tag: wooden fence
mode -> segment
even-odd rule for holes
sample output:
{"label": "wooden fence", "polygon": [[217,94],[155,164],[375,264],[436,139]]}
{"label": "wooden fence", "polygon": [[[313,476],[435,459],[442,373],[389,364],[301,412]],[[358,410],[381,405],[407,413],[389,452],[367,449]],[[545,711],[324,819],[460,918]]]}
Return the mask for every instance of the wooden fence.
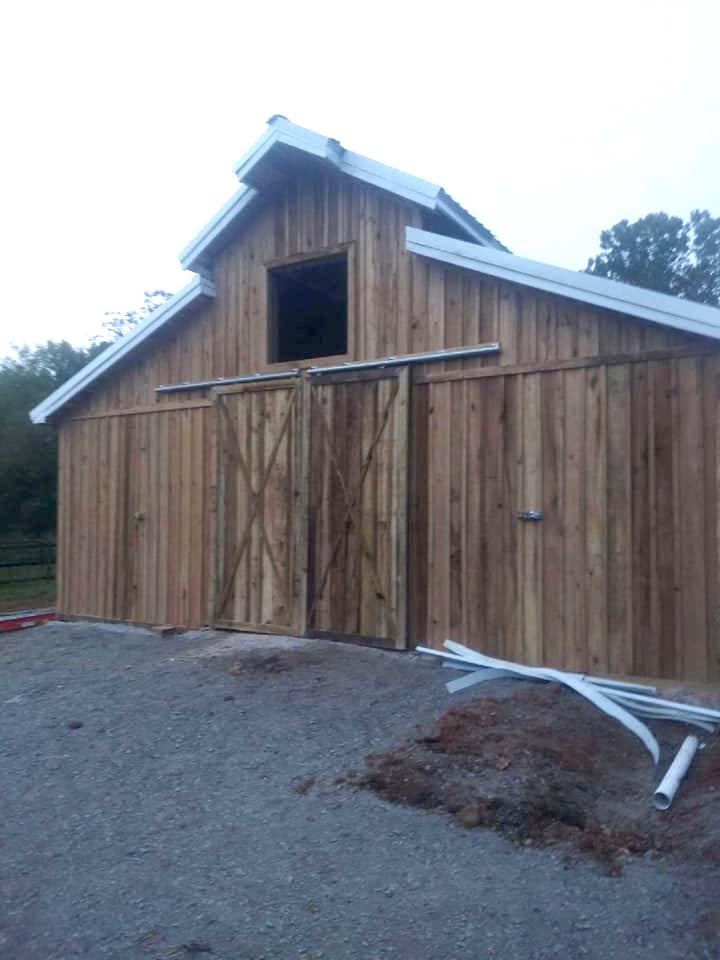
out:
{"label": "wooden fence", "polygon": [[56,546],[54,542],[38,540],[19,540],[12,542],[0,543],[0,584],[26,582],[53,578],[55,574]]}

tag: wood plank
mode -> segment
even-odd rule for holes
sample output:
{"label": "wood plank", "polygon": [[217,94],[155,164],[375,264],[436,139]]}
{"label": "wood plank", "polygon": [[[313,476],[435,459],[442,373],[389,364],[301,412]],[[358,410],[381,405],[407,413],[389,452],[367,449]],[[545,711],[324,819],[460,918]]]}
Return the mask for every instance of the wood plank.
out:
{"label": "wood plank", "polygon": [[587,636],[586,669],[596,673],[608,672],[610,668],[607,653],[607,564],[607,412],[606,367],[589,369],[586,378],[586,419],[584,473],[585,488],[585,599],[587,610]]}
{"label": "wood plank", "polygon": [[409,461],[408,457],[409,443],[409,409],[410,399],[408,370],[400,371],[397,394],[394,401],[392,442],[391,447],[393,463],[391,511],[391,537],[392,551],[389,577],[392,590],[392,614],[395,625],[394,647],[404,649],[408,644],[408,557]]}
{"label": "wood plank", "polygon": [[651,623],[658,649],[658,677],[674,677],[676,657],[675,577],[674,566],[675,547],[674,532],[674,480],[673,457],[672,368],[668,362],[649,363],[649,378],[651,382],[652,426],[652,505],[651,526],[654,548],[652,556],[651,601]]}
{"label": "wood plank", "polygon": [[123,616],[131,622],[138,622],[137,613],[137,575],[138,569],[137,522],[136,515],[139,510],[137,495],[137,418],[131,418],[125,421],[126,465],[126,506],[124,530],[124,542],[122,560],[126,567],[125,587],[123,601]]}
{"label": "wood plank", "polygon": [[[316,530],[317,562],[318,582],[314,583],[315,592],[313,598],[315,614],[310,623],[311,628],[328,629],[331,623],[328,594],[321,579],[330,565],[331,552],[333,544],[331,516],[332,490],[336,480],[332,471],[332,464],[323,438],[321,456],[325,461],[320,473],[321,484],[318,491],[318,510],[315,518]],[[320,387],[316,400],[317,404],[316,410],[318,418],[322,416],[331,429],[334,422],[334,393],[330,387]],[[361,584],[359,579],[356,602],[359,611],[362,593]],[[312,429],[320,433],[320,424]],[[311,473],[316,462],[311,461]]]}
{"label": "wood plank", "polygon": [[519,353],[518,349],[519,333],[518,313],[519,307],[519,296],[516,289],[509,285],[500,285],[497,302],[498,318],[498,340],[502,346],[499,362],[501,366],[519,364]]}
{"label": "wood plank", "polygon": [[[189,522],[190,526],[189,585],[189,602],[188,606],[189,626],[199,626],[205,623],[205,581],[203,575],[203,559],[207,552],[203,505],[205,495],[204,482],[204,467],[205,463],[203,434],[204,426],[204,417],[202,409],[188,414],[190,435],[190,505]],[[149,418],[151,423],[157,418]],[[149,587],[153,585],[151,576]],[[151,555],[151,562],[155,558]]]}
{"label": "wood plank", "polygon": [[[361,584],[362,569],[359,533],[356,516],[354,524],[348,526],[346,513],[347,507],[342,497],[342,501],[345,508],[342,517],[336,519],[342,526],[334,528],[333,537],[343,535],[344,540],[339,553],[339,564],[345,575],[341,578],[346,594],[346,610],[342,630],[346,634],[356,634],[360,632]],[[362,441],[362,391],[358,388],[348,388],[345,393],[345,411],[344,418],[347,440],[346,451],[347,477],[354,486],[360,477],[363,469],[364,452]],[[325,562],[330,562],[328,552]],[[316,469],[314,460],[311,469]]]}
{"label": "wood plank", "polygon": [[[348,559],[348,535],[344,532],[346,524],[347,510],[344,493],[339,479],[334,470],[330,467],[332,473],[328,507],[329,515],[328,535],[332,543],[338,535],[343,537],[343,543],[340,548],[338,558],[340,562],[332,564],[328,582],[329,608],[330,623],[334,625],[345,624],[348,614],[347,605],[352,606],[352,600],[348,590],[348,585],[344,582]],[[356,434],[349,434],[347,421],[348,417],[347,403],[351,388],[349,384],[339,383],[332,388],[334,421],[333,426],[333,447],[337,465],[343,477],[349,478],[350,474],[348,461],[350,453],[348,447],[356,441]]]}
{"label": "wood plank", "polygon": [[632,525],[631,420],[630,367],[626,365],[607,368],[607,407],[608,439],[607,462],[607,521],[608,589],[607,613],[608,629],[608,662],[610,673],[627,676],[632,670]]}
{"label": "wood plank", "polygon": [[170,411],[167,418],[168,434],[167,438],[168,466],[167,533],[167,554],[168,558],[167,579],[167,599],[166,622],[170,624],[178,624],[180,620],[179,531],[181,522],[180,511],[181,499],[179,485],[181,473],[181,447],[179,418],[182,411]]}
{"label": "wood plank", "polygon": [[477,281],[480,293],[480,311],[479,324],[481,341],[490,342],[497,342],[499,338],[499,289],[498,282],[488,277],[479,277]]}
{"label": "wood plank", "polygon": [[[498,355],[489,355],[485,359],[491,364],[480,369],[467,369],[432,372],[432,364],[428,363],[413,369],[413,383],[451,382],[457,380],[519,375],[530,373],[544,373],[561,370],[567,370],[672,359],[687,357],[700,357],[713,354],[713,350],[697,346],[688,348],[674,348],[646,351],[642,353],[624,353],[554,360],[541,363],[512,364],[502,365],[498,363]],[[500,358],[504,357],[506,351],[502,340],[500,340]]]}
{"label": "wood plank", "polygon": [[[264,481],[263,517],[266,533],[264,544],[262,604],[262,622],[269,624],[289,624],[288,551],[290,541],[288,530],[290,519],[291,501],[287,490],[290,434],[285,416],[291,397],[287,390],[279,390],[266,395],[267,413],[267,425],[265,435],[265,470],[270,474]],[[278,446],[273,463],[269,462],[277,442]]]}
{"label": "wood plank", "polygon": [[69,494],[67,471],[68,467],[68,423],[58,429],[57,454],[57,504],[56,537],[56,605],[59,615],[67,609],[66,580],[67,561],[66,557],[67,545],[67,501]]}
{"label": "wood plank", "polygon": [[156,418],[156,447],[157,451],[156,462],[156,490],[157,502],[156,506],[157,522],[156,526],[157,540],[156,552],[157,562],[156,591],[156,615],[159,622],[171,622],[169,617],[168,570],[171,563],[169,544],[170,509],[169,502],[170,439],[169,432],[170,425],[169,416]]}
{"label": "wood plank", "polygon": [[255,461],[256,469],[253,473],[253,487],[258,492],[259,506],[258,513],[253,526],[253,539],[256,564],[254,576],[255,582],[254,599],[257,623],[268,622],[273,573],[270,561],[270,553],[264,531],[266,513],[271,506],[268,501],[269,490],[268,485],[274,473],[270,460],[271,452],[277,441],[283,442],[276,429],[274,410],[274,402],[278,393],[274,391],[256,395],[254,399],[257,404],[255,422],[256,438],[258,455]]}
{"label": "wood plank", "polygon": [[704,443],[702,372],[701,361],[693,359],[678,360],[678,396],[680,428],[677,437],[677,451],[682,495],[679,502],[680,564],[680,634],[682,638],[683,678],[700,681],[707,673],[707,608],[706,591],[705,540]]}
{"label": "wood plank", "polygon": [[424,385],[412,389],[410,400],[412,412],[410,418],[410,449],[409,453],[410,471],[410,504],[408,564],[409,588],[408,607],[409,633],[413,644],[430,644],[430,634],[428,623],[429,544],[428,539],[429,505],[429,425],[430,421],[429,408],[431,387]]}
{"label": "wood plank", "polygon": [[378,446],[376,457],[377,483],[376,524],[376,590],[383,598],[377,606],[378,621],[374,636],[389,639],[394,636],[396,629],[397,599],[397,568],[394,562],[394,551],[397,546],[397,529],[393,523],[393,490],[396,474],[397,452],[394,448],[395,439],[401,440],[397,432],[398,408],[393,398],[397,385],[389,380],[381,380],[378,385],[380,417],[386,405],[391,407],[388,422],[383,440]]}
{"label": "wood plank", "polygon": [[650,498],[649,399],[650,401],[647,364],[635,364],[631,369],[631,413],[632,557],[632,670],[638,676],[656,676],[658,667],[657,638],[651,633],[651,611]]}
{"label": "wood plank", "polygon": [[429,447],[430,483],[430,507],[428,520],[429,554],[429,609],[430,645],[439,649],[447,637],[449,628],[449,601],[450,587],[449,562],[450,540],[449,534],[450,518],[449,514],[450,500],[448,464],[451,456],[450,415],[450,384],[433,385],[430,397],[430,443]]}
{"label": "wood plank", "polygon": [[542,364],[554,360],[557,356],[557,332],[556,317],[554,309],[554,301],[543,295],[538,295],[536,299],[537,303],[536,324],[537,328],[537,353],[532,359],[535,364]]}
{"label": "wood plank", "polygon": [[541,380],[542,424],[543,511],[542,530],[543,626],[542,631],[544,660],[550,666],[564,665],[565,634],[564,577],[564,533],[565,501],[564,490],[565,468],[565,424],[564,375],[561,370],[539,375]]}
{"label": "wood plank", "polygon": [[427,328],[427,350],[439,350],[444,348],[445,344],[445,282],[446,272],[442,264],[430,262],[428,266],[428,284],[427,313],[425,321]]}
{"label": "wood plank", "polygon": [[310,556],[310,538],[309,534],[310,512],[310,456],[311,400],[309,383],[301,380],[296,387],[300,392],[299,400],[300,406],[295,431],[295,444],[296,456],[293,477],[293,524],[292,529],[293,535],[292,576],[293,622],[297,625],[297,634],[304,635],[307,630],[308,600],[308,579]]}
{"label": "wood plank", "polygon": [[[520,521],[520,533],[522,548],[522,579],[519,585],[522,607],[522,642],[524,662],[540,665],[544,660],[542,628],[543,618],[542,522]],[[543,434],[542,420],[541,375],[528,375],[521,380],[523,471],[520,510],[537,510],[542,512],[544,499],[541,438]]]}
{"label": "wood plank", "polygon": [[483,563],[486,576],[486,630],[482,648],[491,655],[505,655],[507,651],[504,639],[507,624],[514,621],[507,621],[505,606],[507,600],[512,607],[516,587],[515,574],[507,545],[508,532],[505,527],[510,525],[509,514],[512,510],[512,504],[506,498],[504,452],[505,378],[495,378],[488,381],[483,398],[484,441],[485,451],[483,461],[483,483],[485,495],[483,525],[484,558]]}
{"label": "wood plank", "polygon": [[720,446],[718,442],[718,431],[720,427],[720,367],[717,356],[705,359],[702,366],[703,394],[704,462],[705,510],[704,518],[705,532],[705,557],[707,612],[707,663],[705,679],[716,680],[720,677],[720,570],[719,553],[720,549],[718,496],[720,491]]}
{"label": "wood plank", "polygon": [[135,520],[134,527],[136,560],[134,572],[134,599],[133,620],[140,622],[148,622],[148,612],[146,608],[147,546],[147,534],[148,514],[146,492],[146,478],[148,471],[148,455],[147,418],[140,416],[133,420],[136,442],[133,484],[135,494],[134,507]]}
{"label": "wood plank", "polygon": [[585,495],[586,370],[580,369],[564,371],[565,410],[564,415],[565,428],[564,471],[564,522],[565,526],[564,591],[565,644],[563,657],[565,668],[572,670],[585,670],[587,662],[587,612],[585,604],[585,514],[586,510]]}
{"label": "wood plank", "polygon": [[516,321],[518,329],[517,340],[517,359],[518,363],[537,362],[538,344],[537,302],[535,297],[526,294],[518,298],[517,317]]}
{"label": "wood plank", "polygon": [[[373,575],[372,558],[376,557],[377,545],[377,530],[376,521],[378,475],[376,459],[368,471],[366,479],[362,487],[360,502],[359,534],[370,553],[370,557],[361,552],[361,568],[359,633],[368,636],[376,635],[378,597]],[[377,434],[379,425],[379,402],[377,381],[362,386],[362,446],[364,459],[370,456],[373,442]]]}
{"label": "wood plank", "polygon": [[447,426],[450,442],[450,456],[445,469],[449,471],[449,555],[448,559],[449,601],[448,638],[464,643],[467,636],[464,601],[466,591],[464,582],[467,558],[466,549],[466,500],[464,481],[466,475],[467,441],[466,436],[467,414],[466,383],[460,382],[448,386],[450,394],[450,417]]}
{"label": "wood plank", "polygon": [[[479,381],[468,381],[466,385],[465,407],[466,435],[465,473],[463,491],[465,524],[465,559],[463,604],[466,635],[465,643],[482,650],[486,637],[485,617],[486,605],[486,569],[487,547],[484,526],[484,505],[485,501],[483,460],[485,455],[483,426],[484,422],[485,384]],[[417,554],[413,551],[411,555],[415,564]],[[415,387],[416,392],[429,388]]]}
{"label": "wood plank", "polygon": [[77,525],[78,537],[76,544],[76,562],[78,570],[78,575],[76,582],[78,609],[83,613],[89,612],[87,590],[88,568],[88,519],[85,507],[88,494],[88,477],[87,426],[83,424],[78,427],[77,435],[78,467],[73,508],[74,521]]}

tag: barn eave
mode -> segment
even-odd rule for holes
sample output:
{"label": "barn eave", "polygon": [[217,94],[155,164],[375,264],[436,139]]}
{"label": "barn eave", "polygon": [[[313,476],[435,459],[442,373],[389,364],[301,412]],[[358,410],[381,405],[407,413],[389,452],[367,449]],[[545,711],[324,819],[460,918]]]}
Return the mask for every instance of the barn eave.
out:
{"label": "barn eave", "polygon": [[183,250],[179,254],[180,263],[183,268],[200,274],[211,269],[214,256],[224,245],[228,237],[237,227],[259,196],[258,190],[242,185]]}
{"label": "barn eave", "polygon": [[475,242],[502,250],[506,249],[491,233],[440,186],[346,149],[336,140],[294,124],[279,115],[268,120],[268,129],[234,167],[235,174],[243,185],[180,253],[179,258],[183,269],[201,272],[211,268],[214,257],[227,239],[239,227],[254,201],[300,163],[306,162],[322,166],[376,187],[445,217]]}
{"label": "barn eave", "polygon": [[693,334],[720,340],[720,309],[624,283],[527,259],[496,249],[411,227],[406,227],[406,248],[411,253],[546,292],[586,303]]}
{"label": "barn eave", "polygon": [[134,350],[170,322],[186,311],[215,298],[215,288],[211,281],[202,276],[195,276],[187,285],[158,307],[143,321],[123,337],[114,342],[40,403],[30,411],[30,419],[37,424],[45,422]]}

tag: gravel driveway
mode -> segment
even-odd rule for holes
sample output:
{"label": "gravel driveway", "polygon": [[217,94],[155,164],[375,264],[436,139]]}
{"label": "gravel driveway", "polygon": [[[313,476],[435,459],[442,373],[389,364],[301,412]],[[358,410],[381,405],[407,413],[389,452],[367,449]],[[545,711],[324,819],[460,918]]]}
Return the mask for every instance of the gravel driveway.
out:
{"label": "gravel driveway", "polygon": [[561,957],[678,958],[719,956],[711,931],[720,889],[718,870],[635,860],[620,879],[604,876],[591,862],[568,865],[556,849],[523,849],[486,830],[464,830],[442,815],[385,804],[372,794],[335,785],[335,778],[362,765],[364,754],[394,744],[450,704],[437,667],[412,657],[338,644],[198,632],[165,639],[138,629],[57,623],[0,638],[0,752],[2,795],[0,835],[0,957],[4,960],[58,960],[68,958],[255,960],[281,958],[340,960],[463,960]]}

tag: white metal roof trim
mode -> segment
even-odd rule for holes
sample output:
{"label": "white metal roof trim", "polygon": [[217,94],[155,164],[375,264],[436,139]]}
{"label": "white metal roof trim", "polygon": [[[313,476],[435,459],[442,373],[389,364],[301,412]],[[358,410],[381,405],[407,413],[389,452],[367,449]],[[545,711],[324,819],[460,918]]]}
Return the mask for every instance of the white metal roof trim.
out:
{"label": "white metal roof trim", "polygon": [[[344,174],[446,215],[480,243],[505,249],[487,229],[438,185],[343,148],[338,141],[292,123],[282,117],[272,117],[266,131],[233,168],[241,183],[276,145],[284,145],[324,160]],[[254,191],[244,202],[242,191],[236,193],[191,241],[179,255],[183,268],[194,270],[209,266],[205,256],[224,231],[240,217],[258,193]]]}
{"label": "white metal roof trim", "polygon": [[623,283],[522,258],[499,250],[425,231],[412,227],[406,227],[406,246],[409,252],[492,276],[577,300],[674,328],[720,340],[720,309]]}
{"label": "white metal roof trim", "polygon": [[196,271],[206,265],[202,257],[222,235],[259,195],[257,190],[243,185],[220,209],[216,214],[181,252],[179,258],[181,266],[185,269]]}
{"label": "white metal roof trim", "polygon": [[201,299],[214,299],[215,289],[212,282],[201,276],[195,276],[192,281],[153,311],[145,320],[123,337],[111,344],[101,353],[30,411],[30,419],[35,423],[43,423],[78,394],[173,318]]}

